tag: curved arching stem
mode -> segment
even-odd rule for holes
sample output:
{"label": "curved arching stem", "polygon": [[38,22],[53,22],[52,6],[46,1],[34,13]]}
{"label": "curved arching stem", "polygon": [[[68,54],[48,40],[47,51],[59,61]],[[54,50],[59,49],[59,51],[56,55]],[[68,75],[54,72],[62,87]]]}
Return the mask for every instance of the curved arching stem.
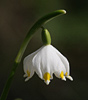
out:
{"label": "curved arching stem", "polygon": [[33,36],[34,34],[41,26],[55,17],[59,15],[65,14],[67,12],[64,10],[57,10],[53,12],[46,15],[41,18],[32,26],[24,40],[17,55],[16,59],[15,59],[13,67],[11,72],[6,83],[1,96],[0,100],[6,100],[10,87],[15,74],[17,68],[21,60],[25,50],[30,40]]}
{"label": "curved arching stem", "polygon": [[18,54],[15,61],[18,63],[19,63],[26,48],[26,47],[28,44],[30,40],[34,34],[41,26],[49,21],[59,15],[65,14],[67,12],[64,10],[57,10],[44,16],[37,21],[32,27],[29,31],[26,37],[23,42],[23,44],[22,44]]}

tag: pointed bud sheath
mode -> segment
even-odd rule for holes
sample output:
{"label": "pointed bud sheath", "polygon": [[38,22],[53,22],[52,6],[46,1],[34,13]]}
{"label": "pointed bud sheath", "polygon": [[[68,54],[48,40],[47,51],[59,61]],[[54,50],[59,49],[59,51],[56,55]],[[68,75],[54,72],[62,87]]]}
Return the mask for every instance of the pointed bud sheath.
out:
{"label": "pointed bud sheath", "polygon": [[44,45],[48,45],[51,44],[51,37],[49,31],[46,29],[42,28],[42,34],[41,32],[42,38],[42,40]]}

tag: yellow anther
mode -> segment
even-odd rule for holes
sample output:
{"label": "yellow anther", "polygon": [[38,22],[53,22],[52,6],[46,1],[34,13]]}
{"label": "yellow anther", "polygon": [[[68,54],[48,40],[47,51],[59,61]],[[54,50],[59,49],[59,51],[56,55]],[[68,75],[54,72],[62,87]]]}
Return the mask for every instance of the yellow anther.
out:
{"label": "yellow anther", "polygon": [[68,73],[66,71],[65,75],[66,77]]}
{"label": "yellow anther", "polygon": [[60,76],[63,80],[64,77],[64,74],[62,70]]}
{"label": "yellow anther", "polygon": [[27,73],[28,77],[30,77],[30,73],[27,69]]}
{"label": "yellow anther", "polygon": [[43,77],[46,82],[47,80],[50,81],[50,77],[51,77],[49,73],[47,72],[46,72]]}

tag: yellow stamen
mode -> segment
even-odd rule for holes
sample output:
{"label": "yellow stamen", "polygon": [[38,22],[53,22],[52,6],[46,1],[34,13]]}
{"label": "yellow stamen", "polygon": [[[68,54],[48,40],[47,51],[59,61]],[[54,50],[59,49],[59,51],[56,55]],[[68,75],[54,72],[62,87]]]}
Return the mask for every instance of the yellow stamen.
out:
{"label": "yellow stamen", "polygon": [[64,74],[62,70],[60,76],[63,80],[64,77]]}
{"label": "yellow stamen", "polygon": [[65,75],[66,77],[68,73],[66,71]]}
{"label": "yellow stamen", "polygon": [[28,77],[30,77],[30,73],[27,69],[27,73]]}
{"label": "yellow stamen", "polygon": [[50,77],[51,77],[49,73],[47,72],[46,72],[43,77],[46,82],[47,80],[50,81]]}

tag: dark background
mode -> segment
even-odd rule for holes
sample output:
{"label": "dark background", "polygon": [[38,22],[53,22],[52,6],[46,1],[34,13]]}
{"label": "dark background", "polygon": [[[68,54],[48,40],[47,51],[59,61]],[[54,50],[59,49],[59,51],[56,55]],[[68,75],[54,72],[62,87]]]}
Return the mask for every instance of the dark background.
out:
{"label": "dark background", "polygon": [[[28,31],[35,22],[36,21],[42,16],[55,10],[61,9],[65,9],[67,12],[67,14],[56,18],[52,20],[45,25],[44,26],[50,31],[52,38],[52,45],[53,45],[68,58],[71,68],[71,75],[74,79],[74,81],[72,82],[68,80],[66,82],[62,81],[54,76],[54,78],[48,87],[36,74],[27,82],[26,83],[24,82],[23,73],[24,75],[22,61],[18,68],[15,75],[7,100],[13,100],[17,98],[22,98],[22,100],[88,100],[88,0],[0,0],[0,95],[2,91],[5,83],[10,72],[12,68],[13,62],[16,56],[22,42],[26,35]],[[33,52],[42,46],[41,37],[41,29],[36,32],[36,33],[30,42],[26,50],[23,58],[29,54]]]}

